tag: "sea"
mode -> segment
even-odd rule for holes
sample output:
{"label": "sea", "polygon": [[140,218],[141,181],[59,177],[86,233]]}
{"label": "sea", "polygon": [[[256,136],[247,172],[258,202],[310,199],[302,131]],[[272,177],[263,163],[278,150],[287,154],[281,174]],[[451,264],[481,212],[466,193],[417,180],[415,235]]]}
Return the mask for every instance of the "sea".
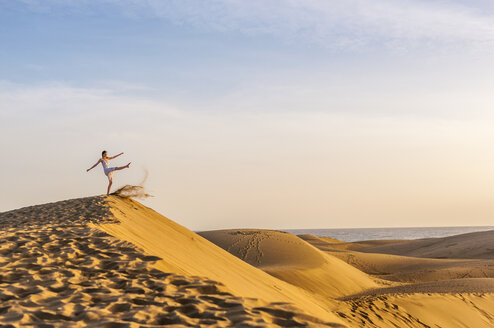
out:
{"label": "sea", "polygon": [[494,226],[457,226],[453,227],[420,227],[386,228],[364,228],[332,229],[298,229],[280,230],[296,234],[311,234],[317,236],[329,237],[348,242],[367,240],[400,239],[412,239],[433,238],[437,238],[473,232],[494,230]]}

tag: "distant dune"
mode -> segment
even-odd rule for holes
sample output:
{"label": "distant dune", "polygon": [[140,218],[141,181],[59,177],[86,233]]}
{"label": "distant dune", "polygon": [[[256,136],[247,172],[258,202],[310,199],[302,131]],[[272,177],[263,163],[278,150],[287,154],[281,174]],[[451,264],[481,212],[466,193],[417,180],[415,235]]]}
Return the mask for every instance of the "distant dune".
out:
{"label": "distant dune", "polygon": [[[489,233],[477,233],[432,240],[410,241],[371,241],[347,243],[329,238],[306,235],[300,237],[278,231],[254,229],[238,229],[204,232],[199,235],[129,198],[113,196],[97,196],[28,207],[0,214],[0,327],[298,327],[472,327],[494,327],[494,294],[493,263],[489,254],[492,243]],[[428,259],[431,254],[452,259]],[[384,251],[402,252],[398,255],[384,254]],[[424,257],[410,257],[409,254],[419,254]],[[375,248],[382,253],[370,253]]]}
{"label": "distant dune", "polygon": [[291,233],[270,230],[252,229],[235,229],[200,232],[199,234],[248,263],[264,270],[272,275],[292,284],[321,295],[335,298],[350,294],[356,293],[379,286],[372,278],[344,262],[330,255],[324,253]]}
{"label": "distant dune", "polygon": [[419,257],[444,259],[443,258],[453,259],[451,258],[464,259],[494,259],[494,231],[482,231],[440,238],[434,238],[408,241],[397,244],[393,244],[365,247],[360,248],[359,251],[371,253],[380,253]]}
{"label": "distant dune", "polygon": [[[494,280],[483,278],[493,274],[493,262],[482,260],[445,260],[416,258],[392,255],[363,253],[351,250],[380,246],[405,244],[410,241],[403,240],[368,241],[349,243],[326,237],[319,237],[308,235],[295,236],[291,234],[277,231],[254,229],[231,229],[223,230],[200,232],[201,235],[247,262],[279,278],[313,292],[332,297],[344,295],[336,313],[352,327],[494,327]],[[368,276],[362,276],[360,270],[380,279],[374,281]],[[336,256],[348,264],[341,266]],[[303,240],[316,247],[319,251],[309,247]],[[484,279],[460,279],[474,276]],[[354,294],[348,294],[352,290],[363,290]],[[397,282],[413,282],[405,284],[392,283]],[[349,264],[359,271],[352,270]],[[388,286],[379,286],[387,282]],[[452,308],[456,313],[449,313]]]}
{"label": "distant dune", "polygon": [[395,245],[401,243],[406,243],[410,240],[374,240],[351,242],[346,242],[338,240],[333,238],[327,237],[320,237],[308,234],[298,235],[297,236],[318,248],[322,250],[338,250],[336,249],[345,250],[359,250],[372,247],[391,245]]}
{"label": "distant dune", "polygon": [[[300,237],[325,252],[342,260],[360,270],[375,277],[392,281],[412,283],[467,278],[494,278],[494,260],[462,259],[437,259],[421,258],[405,256],[373,253],[365,253],[358,251],[352,251],[347,249],[359,249],[363,245],[377,244],[386,245],[391,241],[382,241],[382,243],[363,242],[349,243],[342,242],[334,243],[334,241],[326,242],[325,238],[317,237],[310,235],[301,235]],[[395,245],[400,244],[407,244],[409,241],[391,242]],[[354,247],[345,247],[346,243]]]}

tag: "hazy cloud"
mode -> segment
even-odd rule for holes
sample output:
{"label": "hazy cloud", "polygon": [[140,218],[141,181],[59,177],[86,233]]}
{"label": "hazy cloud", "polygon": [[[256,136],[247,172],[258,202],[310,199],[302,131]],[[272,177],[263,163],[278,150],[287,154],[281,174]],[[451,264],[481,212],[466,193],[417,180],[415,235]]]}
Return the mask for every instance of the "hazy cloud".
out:
{"label": "hazy cloud", "polygon": [[303,1],[287,0],[213,0],[209,1],[187,0],[170,0],[166,1],[152,0],[142,1],[128,0],[73,1],[67,0],[23,0],[29,7],[38,11],[61,8],[76,8],[97,12],[98,4],[113,5],[120,9],[121,13],[133,18],[146,17],[160,17],[175,24],[189,26],[206,31],[242,33],[248,35],[263,35],[275,37],[292,43],[307,42],[329,48],[346,50],[382,46],[395,49],[406,49],[418,47],[435,48],[443,47],[456,48],[467,46],[483,49],[491,49],[494,44],[494,18],[486,8],[486,4],[478,1],[467,3],[447,1],[397,0],[307,0]]}
{"label": "hazy cloud", "polygon": [[[142,166],[150,169],[149,188],[156,197],[149,201],[150,205],[194,229],[229,228],[245,221],[253,226],[271,228],[300,227],[300,217],[304,218],[304,226],[340,225],[363,226],[367,225],[416,224],[460,224],[468,219],[470,224],[484,225],[492,221],[491,173],[494,160],[490,150],[494,137],[492,125],[489,121],[399,119],[358,117],[331,113],[298,112],[286,113],[225,113],[221,114],[176,112],[163,101],[123,95],[113,90],[77,88],[62,84],[31,86],[3,84],[0,95],[0,152],[16,160],[5,160],[0,175],[0,181],[9,188],[9,195],[2,199],[0,211],[27,205],[89,195],[106,190],[106,179],[100,169],[87,174],[85,169],[96,161],[101,150],[126,153],[115,162],[133,161],[133,169],[119,176],[118,183],[138,183],[142,177]],[[35,185],[49,186],[41,194]],[[3,120],[8,113],[14,114],[11,119]]]}

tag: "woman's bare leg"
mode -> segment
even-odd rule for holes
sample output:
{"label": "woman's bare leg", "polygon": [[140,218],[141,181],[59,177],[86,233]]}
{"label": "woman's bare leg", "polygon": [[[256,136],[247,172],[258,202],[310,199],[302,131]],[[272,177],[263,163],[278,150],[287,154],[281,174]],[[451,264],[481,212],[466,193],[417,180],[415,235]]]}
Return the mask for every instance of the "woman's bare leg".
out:
{"label": "woman's bare leg", "polygon": [[110,178],[109,181],[109,183],[107,191],[107,195],[111,194],[110,193],[111,188],[112,184],[112,178]]}
{"label": "woman's bare leg", "polygon": [[130,168],[129,167],[131,163],[129,162],[127,165],[119,167],[116,167],[115,170],[121,170],[126,168]]}
{"label": "woman's bare leg", "polygon": [[[129,162],[127,165],[119,167],[117,167],[114,169],[115,171],[125,169],[125,168],[129,168],[129,167],[131,163]],[[107,195],[111,194],[110,193],[111,188],[112,184],[112,177],[109,179],[109,183],[107,191]]]}

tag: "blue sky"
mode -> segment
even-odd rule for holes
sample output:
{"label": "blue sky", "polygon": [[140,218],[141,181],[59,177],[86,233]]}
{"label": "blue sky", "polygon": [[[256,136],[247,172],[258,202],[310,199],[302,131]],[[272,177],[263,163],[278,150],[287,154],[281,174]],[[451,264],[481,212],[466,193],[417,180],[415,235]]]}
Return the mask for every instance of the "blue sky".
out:
{"label": "blue sky", "polygon": [[[477,7],[456,2],[380,1],[337,1],[330,4],[323,1],[265,1],[261,2],[215,1],[3,1],[0,15],[2,47],[0,68],[3,80],[21,84],[61,82],[78,87],[105,87],[119,85],[129,92],[163,95],[184,107],[206,107],[230,94],[254,89],[261,85],[286,87],[291,84],[296,88],[300,85],[314,92],[327,93],[328,87],[335,87],[337,95],[343,87],[381,92],[378,84],[392,84],[404,89],[420,88],[441,89],[444,83],[451,83],[451,79],[464,80],[490,74],[490,67],[486,70],[486,62],[492,53],[494,29],[488,15],[493,5],[479,2]],[[200,103],[208,98],[207,104]]]}
{"label": "blue sky", "polygon": [[[17,159],[12,163],[6,163],[1,178],[13,187],[0,206],[0,211],[41,202],[98,193],[105,181],[102,176],[82,174],[78,167],[88,165],[103,147],[125,152],[137,167],[119,182],[138,181],[146,168],[150,172],[149,186],[157,196],[148,204],[192,228],[203,229],[245,225],[276,228],[487,224],[491,213],[488,179],[494,158],[491,154],[493,94],[494,6],[490,1],[351,0],[265,1],[143,1],[121,0],[94,1],[34,0],[0,2],[0,149]],[[37,180],[47,186],[42,194],[30,186]],[[308,226],[299,225],[301,216]]]}

